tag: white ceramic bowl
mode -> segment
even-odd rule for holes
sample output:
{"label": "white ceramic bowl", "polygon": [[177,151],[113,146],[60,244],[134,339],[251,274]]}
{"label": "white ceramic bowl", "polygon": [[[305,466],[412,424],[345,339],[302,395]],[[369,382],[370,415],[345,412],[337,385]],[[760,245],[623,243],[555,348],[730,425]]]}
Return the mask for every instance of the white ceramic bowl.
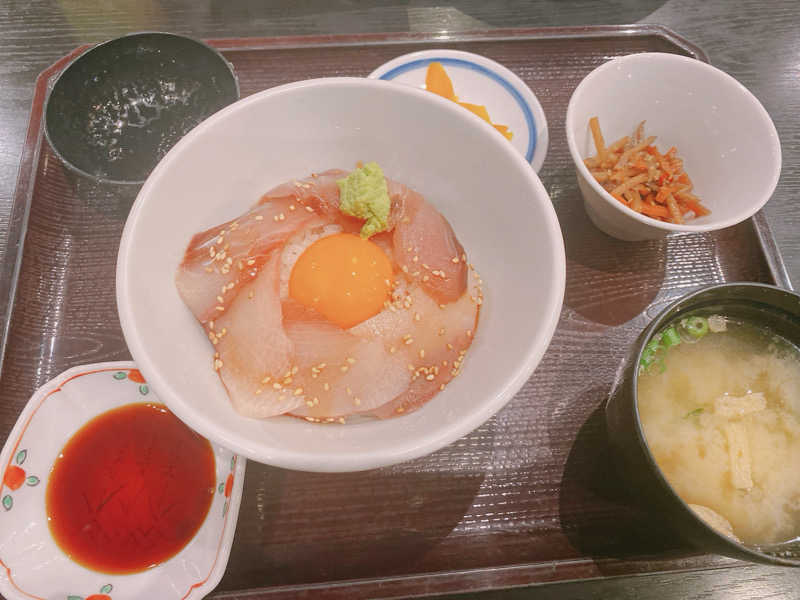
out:
{"label": "white ceramic bowl", "polygon": [[[777,132],[766,110],[748,90],[731,76],[704,62],[667,53],[643,53],[616,58],[595,69],[575,89],[567,109],[566,132],[569,149],[576,166],[578,181],[587,213],[597,227],[614,237],[625,240],[657,239],[671,232],[711,231],[734,225],[750,217],[766,203],[775,189],[781,169],[781,150]],[[662,152],[675,145],[694,184],[694,191],[712,213],[681,225],[662,222],[637,213],[613,198],[592,176],[582,160],[596,154],[589,127],[589,118],[597,116],[607,143],[631,133],[640,121],[646,120],[645,135],[657,135],[656,144]]]}
{"label": "white ceramic bowl", "polygon": [[[246,462],[225,448],[213,445],[217,485],[209,511],[199,530],[183,549],[167,560],[147,570],[131,574],[103,574],[76,563],[56,544],[49,530],[45,499],[51,470],[63,447],[82,426],[99,414],[130,403],[160,402],[147,383],[143,383],[133,362],[111,362],[80,366],[60,374],[37,390],[21,413],[0,454],[4,475],[0,488],[0,562],[0,591],[8,600],[95,598],[111,597],[115,600],[140,600],[145,597],[166,600],[199,600],[215,588],[225,571],[237,522]],[[12,479],[8,474],[13,469],[18,475]]]}
{"label": "white ceramic bowl", "polygon": [[[565,259],[561,232],[548,195],[530,165],[493,128],[451,102],[428,92],[383,81],[344,78],[305,81],[274,88],[246,98],[214,115],[181,140],[160,163],[144,185],[132,209],[122,237],[117,270],[117,299],[124,336],[138,365],[169,408],[201,434],[253,460],[287,468],[316,471],[353,471],[393,464],[432,452],[473,430],[499,410],[527,380],[545,352],[559,318],[565,283]],[[377,160],[387,175],[418,190],[446,215],[484,280],[485,298],[476,337],[458,378],[418,412],[388,420],[327,426],[286,417],[255,421],[235,413],[212,366],[213,349],[203,331],[175,290],[175,273],[191,235],[241,214],[273,185],[332,167],[352,168],[358,160]]]}

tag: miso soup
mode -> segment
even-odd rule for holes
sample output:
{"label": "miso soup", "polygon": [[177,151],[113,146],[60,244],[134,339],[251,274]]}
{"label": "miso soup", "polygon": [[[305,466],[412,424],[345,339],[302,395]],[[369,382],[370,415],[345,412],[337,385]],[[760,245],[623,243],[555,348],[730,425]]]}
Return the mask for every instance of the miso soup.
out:
{"label": "miso soup", "polygon": [[748,544],[774,543],[796,538],[800,531],[800,351],[788,341],[770,331],[743,321],[714,316],[684,319],[663,330],[645,349],[638,379],[638,408],[647,443],[657,463],[674,490],[708,523],[719,530]]}

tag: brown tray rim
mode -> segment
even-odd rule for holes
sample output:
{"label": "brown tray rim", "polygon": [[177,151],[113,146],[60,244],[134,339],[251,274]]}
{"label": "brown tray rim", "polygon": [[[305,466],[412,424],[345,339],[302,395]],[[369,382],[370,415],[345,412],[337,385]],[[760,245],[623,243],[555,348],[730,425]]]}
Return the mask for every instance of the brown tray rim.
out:
{"label": "brown tray rim", "polygon": [[[618,568],[631,560],[606,558],[602,563],[589,558],[575,560],[507,565],[491,568],[433,572],[381,578],[366,578],[319,583],[234,590],[217,593],[213,597],[230,598],[293,597],[296,593],[329,591],[336,595],[349,592],[364,596],[398,597],[419,591],[422,583],[426,594],[453,593],[612,578],[631,575],[630,570]],[[445,35],[429,32],[226,38],[204,40],[221,51],[235,51],[343,46],[419,44],[530,39],[552,39],[655,36],[666,40],[699,60],[709,62],[708,56],[701,48],[663,25],[653,24],[627,24],[566,27],[514,28],[459,32]],[[6,251],[0,264],[0,374],[4,363],[6,345],[15,299],[16,285],[25,245],[27,223],[43,136],[43,109],[52,78],[94,44],[82,44],[39,73],[35,83],[34,95],[11,208]],[[783,258],[763,212],[759,211],[751,219],[770,271],[777,285],[793,289]],[[677,570],[682,572],[729,568],[742,565],[737,561],[716,556],[710,565],[707,556],[679,556],[686,564]],[[637,557],[633,562],[642,563],[642,574],[676,571],[672,555]],[[558,579],[560,568],[568,565],[585,573],[585,577]],[[592,566],[600,566],[603,575],[598,577]]]}

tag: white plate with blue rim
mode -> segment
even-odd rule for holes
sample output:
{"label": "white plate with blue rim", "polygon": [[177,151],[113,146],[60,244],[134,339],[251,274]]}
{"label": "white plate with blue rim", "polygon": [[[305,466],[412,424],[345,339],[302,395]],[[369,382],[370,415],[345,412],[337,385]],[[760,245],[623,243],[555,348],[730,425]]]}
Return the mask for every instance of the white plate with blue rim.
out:
{"label": "white plate with blue rim", "polygon": [[400,56],[382,65],[369,74],[369,78],[391,81],[424,89],[427,70],[431,62],[438,62],[443,66],[453,85],[454,92],[459,101],[485,106],[493,124],[506,125],[513,135],[510,142],[531,164],[535,171],[539,172],[545,159],[548,143],[548,128],[544,111],[532,90],[514,73],[502,65],[484,56],[462,51],[440,49],[420,51]]}
{"label": "white plate with blue rim", "polygon": [[[162,600],[199,600],[214,589],[225,571],[237,521],[246,461],[220,446],[211,443],[213,488],[208,488],[207,512],[192,537],[170,557],[135,572],[122,574],[85,566],[58,545],[51,529],[48,490],[56,462],[64,456],[65,445],[88,423],[118,409],[136,405],[145,405],[161,411],[159,401],[133,362],[112,362],[86,365],[68,370],[39,388],[22,411],[0,454],[3,475],[0,486],[0,593],[9,600],[40,599],[85,600],[139,600],[143,598],[158,598]],[[135,496],[157,509],[160,500],[136,484]],[[124,455],[120,449],[106,449],[105,454],[116,456],[116,469]],[[115,491],[95,509],[112,507]],[[145,472],[147,461],[137,459],[138,470]],[[87,504],[93,503],[82,488],[81,495]],[[124,509],[132,512],[135,504],[125,504]],[[139,482],[141,478],[131,477],[130,481]]]}

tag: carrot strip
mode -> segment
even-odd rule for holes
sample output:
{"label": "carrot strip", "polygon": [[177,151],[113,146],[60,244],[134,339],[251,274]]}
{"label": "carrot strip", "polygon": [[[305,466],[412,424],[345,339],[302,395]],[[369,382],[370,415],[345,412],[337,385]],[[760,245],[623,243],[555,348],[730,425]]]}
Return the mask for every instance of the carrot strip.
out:
{"label": "carrot strip", "polygon": [[654,144],[655,136],[644,137],[644,122],[639,123],[631,136],[625,136],[606,146],[597,117],[592,117],[589,122],[597,154],[583,161],[598,182],[618,201],[643,214],[659,220],[682,224],[685,214],[687,219],[710,214],[710,210],[691,192],[694,188],[692,180],[684,170],[684,161],[678,157],[676,147],[672,146],[663,155]]}

